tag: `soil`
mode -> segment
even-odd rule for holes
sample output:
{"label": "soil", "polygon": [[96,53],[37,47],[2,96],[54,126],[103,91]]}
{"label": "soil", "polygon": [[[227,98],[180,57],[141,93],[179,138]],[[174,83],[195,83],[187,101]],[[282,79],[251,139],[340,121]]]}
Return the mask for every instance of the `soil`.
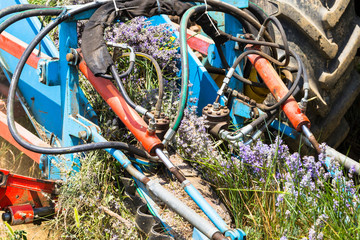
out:
{"label": "soil", "polygon": [[[219,199],[219,198],[212,189],[209,183],[202,179],[199,173],[196,171],[186,162],[178,155],[174,154],[170,158],[174,165],[179,167],[179,168],[187,179],[193,184],[202,195],[205,199],[216,211],[226,223],[231,224],[231,218],[226,208]],[[164,221],[173,229],[172,233],[176,239],[191,239],[193,228],[188,222],[173,211],[164,206],[160,213]],[[184,203],[191,208],[198,214],[210,222],[206,216],[190,197],[186,194],[181,185],[178,181],[173,180],[165,174],[161,174],[152,177],[157,178],[162,186],[172,193],[179,199]]]}

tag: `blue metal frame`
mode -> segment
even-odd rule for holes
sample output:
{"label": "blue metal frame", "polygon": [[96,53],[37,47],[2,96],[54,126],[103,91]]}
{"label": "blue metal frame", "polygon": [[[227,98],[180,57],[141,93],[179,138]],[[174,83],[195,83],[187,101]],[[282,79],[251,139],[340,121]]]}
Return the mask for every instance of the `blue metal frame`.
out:
{"label": "blue metal frame", "polygon": [[[92,141],[97,142],[107,141],[100,134],[100,130],[96,123],[96,115],[79,86],[77,68],[66,61],[66,56],[71,50],[77,48],[77,35],[76,20],[81,19],[87,19],[94,11],[89,11],[61,24],[59,32],[59,53],[48,37],[42,43],[42,51],[52,58],[48,60],[44,59],[39,62],[38,70],[26,65],[20,81],[19,86],[27,106],[37,122],[44,126],[47,136],[54,134],[59,141],[61,146],[71,146],[83,143],[78,133],[83,132],[87,136],[92,136]],[[215,100],[219,88],[193,52],[189,49],[190,82],[188,102],[190,106],[196,106],[200,114],[203,107]],[[25,42],[29,43],[40,29],[41,25],[37,18],[23,20],[9,27],[6,31]],[[252,108],[237,100],[231,100],[231,115],[234,125],[238,127],[242,126],[244,118],[251,118]],[[62,160],[53,156],[43,156],[41,166],[45,171],[47,177],[51,179],[60,179],[64,177],[57,166]],[[210,13],[224,27],[226,32],[238,36],[243,34],[241,24],[231,16],[222,14],[218,15]],[[215,221],[219,230],[232,239],[245,239],[245,234],[241,229],[228,230],[224,221],[220,219]],[[236,44],[228,41],[222,48],[230,65],[241,52]],[[16,67],[18,59],[1,50],[0,57],[6,63],[4,67],[9,78]],[[223,68],[215,47],[209,47],[208,61],[212,66]],[[125,167],[131,162],[120,150],[111,149],[105,149],[112,155]],[[278,122],[274,122],[270,125],[278,129],[291,137],[295,136],[294,130]],[[66,167],[78,170],[80,161],[71,154],[64,156],[67,158]],[[172,22],[165,16],[155,16],[150,19],[154,25]],[[242,8],[248,7],[248,0],[228,0],[224,1]],[[243,84],[233,78],[229,82],[230,87],[239,91],[243,92]],[[26,3],[26,0],[15,0],[0,3],[1,8],[18,3]],[[203,206],[205,212],[211,212],[200,198],[193,200]],[[196,189],[190,188],[185,188],[189,195],[197,197]],[[207,239],[195,230],[193,235],[195,239]],[[18,29],[27,29],[25,37]],[[239,65],[236,70],[238,74],[243,75]],[[39,82],[38,78],[46,78],[43,82]],[[228,99],[222,98],[220,102],[224,103]],[[217,219],[215,212],[212,218]]]}

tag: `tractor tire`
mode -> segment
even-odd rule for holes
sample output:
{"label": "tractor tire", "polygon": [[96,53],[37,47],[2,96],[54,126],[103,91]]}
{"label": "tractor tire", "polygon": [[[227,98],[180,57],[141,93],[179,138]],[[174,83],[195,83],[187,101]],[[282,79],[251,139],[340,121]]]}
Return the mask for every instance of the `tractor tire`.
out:
{"label": "tractor tire", "polygon": [[[314,99],[308,103],[307,114],[312,124],[312,132],[319,138],[320,142],[325,142],[329,145],[336,148],[346,137],[350,129],[344,115],[360,93],[360,75],[355,69],[355,60],[360,44],[360,20],[359,15],[360,1],[356,0],[251,0],[268,14],[277,16],[284,28],[291,48],[299,54],[303,61],[309,76],[310,90],[310,98]],[[277,42],[281,42],[277,37]]]}

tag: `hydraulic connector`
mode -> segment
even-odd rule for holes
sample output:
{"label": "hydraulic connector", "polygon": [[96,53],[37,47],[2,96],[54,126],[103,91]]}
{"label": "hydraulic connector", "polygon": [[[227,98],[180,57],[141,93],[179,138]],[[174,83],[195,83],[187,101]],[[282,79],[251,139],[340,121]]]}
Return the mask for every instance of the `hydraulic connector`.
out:
{"label": "hydraulic connector", "polygon": [[[163,113],[162,113],[157,117],[155,117],[155,124],[154,126],[156,130],[155,131],[156,136],[161,140],[163,140],[165,135],[165,134],[169,128],[170,122],[170,118]],[[149,122],[149,118],[145,115],[144,114],[143,118],[146,123],[150,126]],[[154,115],[155,115],[154,111],[150,112]]]}

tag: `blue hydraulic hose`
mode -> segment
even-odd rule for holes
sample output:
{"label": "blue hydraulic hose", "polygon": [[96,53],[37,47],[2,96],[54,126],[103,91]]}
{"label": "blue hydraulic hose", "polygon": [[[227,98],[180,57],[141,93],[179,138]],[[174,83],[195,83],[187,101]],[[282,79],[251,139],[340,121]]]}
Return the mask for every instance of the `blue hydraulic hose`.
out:
{"label": "blue hydraulic hose", "polygon": [[219,230],[223,233],[224,233],[229,230],[228,226],[225,222],[218,214],[202,196],[198,190],[191,184],[184,188],[185,191],[193,200],[207,216]]}

